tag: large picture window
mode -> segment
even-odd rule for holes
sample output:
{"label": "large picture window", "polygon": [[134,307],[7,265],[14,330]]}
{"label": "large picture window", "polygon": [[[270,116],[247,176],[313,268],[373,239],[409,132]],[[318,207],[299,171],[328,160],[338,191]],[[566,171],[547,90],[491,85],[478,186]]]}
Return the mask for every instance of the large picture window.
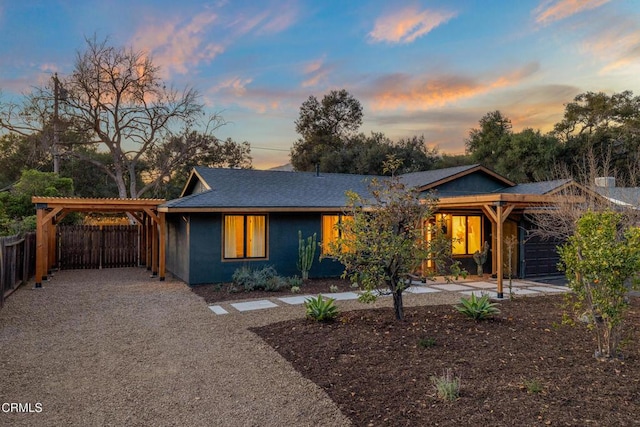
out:
{"label": "large picture window", "polygon": [[224,239],[223,256],[226,259],[261,258],[266,258],[266,215],[224,215],[224,222],[223,241]]}
{"label": "large picture window", "polygon": [[482,216],[461,215],[437,214],[435,219],[437,224],[446,232],[446,236],[452,239],[452,255],[471,255],[477,251],[482,251]]}

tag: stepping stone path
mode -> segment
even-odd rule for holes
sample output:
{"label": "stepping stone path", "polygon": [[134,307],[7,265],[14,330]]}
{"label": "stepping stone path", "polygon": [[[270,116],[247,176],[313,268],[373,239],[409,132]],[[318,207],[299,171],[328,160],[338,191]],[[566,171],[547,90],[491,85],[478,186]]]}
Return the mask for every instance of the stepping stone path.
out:
{"label": "stepping stone path", "polygon": [[[497,300],[496,283],[484,282],[465,282],[461,284],[453,283],[431,284],[427,285],[417,281],[412,281],[410,286],[405,292],[416,294],[420,294],[440,292],[455,292],[466,296],[473,295],[480,296],[486,294]],[[315,295],[302,295],[277,298],[273,300],[258,300],[232,303],[226,304],[235,310],[232,311],[220,305],[212,305],[208,308],[217,315],[223,315],[235,312],[242,312],[273,308],[290,305],[302,305],[307,299],[315,297]],[[568,292],[571,290],[565,286],[547,285],[533,282],[513,281],[511,289],[514,295],[552,294]],[[326,293],[321,295],[326,298],[331,298],[337,301],[342,300],[356,300],[360,294],[356,292],[341,292],[339,293]],[[508,298],[509,290],[507,282],[503,287],[504,299]],[[381,297],[388,297],[388,294],[380,294]]]}

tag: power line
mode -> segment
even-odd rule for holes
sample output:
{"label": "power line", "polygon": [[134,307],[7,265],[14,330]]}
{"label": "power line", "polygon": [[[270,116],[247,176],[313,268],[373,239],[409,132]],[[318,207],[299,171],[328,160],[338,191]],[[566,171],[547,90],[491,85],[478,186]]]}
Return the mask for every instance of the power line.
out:
{"label": "power line", "polygon": [[274,151],[288,152],[291,150],[289,149],[280,149],[276,148],[264,147],[254,146],[250,144],[250,147],[252,150],[255,149],[261,150]]}

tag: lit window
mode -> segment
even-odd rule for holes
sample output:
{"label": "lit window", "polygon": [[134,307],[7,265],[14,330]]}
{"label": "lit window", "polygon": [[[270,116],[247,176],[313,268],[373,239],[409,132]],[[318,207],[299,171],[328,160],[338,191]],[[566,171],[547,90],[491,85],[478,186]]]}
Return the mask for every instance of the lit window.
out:
{"label": "lit window", "polygon": [[225,215],[224,220],[224,258],[228,259],[249,258],[266,258],[266,215]]}
{"label": "lit window", "polygon": [[[323,255],[330,255],[331,251],[331,245],[336,244],[339,238],[342,234],[338,227],[338,224],[343,223],[348,223],[348,221],[352,221],[353,218],[342,215],[322,215],[322,242],[321,249]],[[340,250],[344,252],[350,249],[344,244]]]}
{"label": "lit window", "polygon": [[438,224],[447,237],[452,239],[452,255],[469,255],[482,250],[482,221],[480,216],[453,215],[443,214],[436,214],[436,224]]}

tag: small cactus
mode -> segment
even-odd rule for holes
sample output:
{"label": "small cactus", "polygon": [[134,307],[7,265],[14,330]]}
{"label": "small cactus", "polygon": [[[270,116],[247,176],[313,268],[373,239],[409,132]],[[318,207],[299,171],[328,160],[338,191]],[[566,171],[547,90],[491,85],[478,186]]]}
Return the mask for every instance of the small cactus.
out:
{"label": "small cactus", "polygon": [[301,230],[298,232],[299,242],[299,256],[297,266],[298,269],[301,273],[303,280],[307,280],[309,271],[313,263],[314,258],[317,245],[316,237],[316,233],[306,239],[307,240],[303,239]]}

